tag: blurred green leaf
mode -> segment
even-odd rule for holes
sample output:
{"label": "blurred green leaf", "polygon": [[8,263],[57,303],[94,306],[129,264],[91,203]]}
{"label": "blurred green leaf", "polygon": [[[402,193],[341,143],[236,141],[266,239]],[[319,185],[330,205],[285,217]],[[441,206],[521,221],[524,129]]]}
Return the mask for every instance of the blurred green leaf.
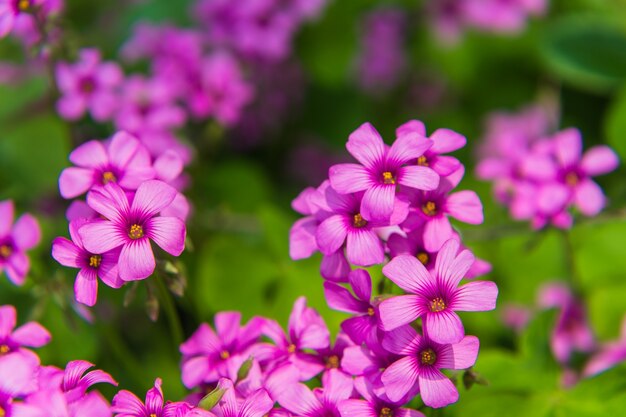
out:
{"label": "blurred green leaf", "polygon": [[626,84],[616,96],[611,106],[608,111],[604,126],[605,133],[607,138],[607,142],[619,155],[622,161],[626,161]]}

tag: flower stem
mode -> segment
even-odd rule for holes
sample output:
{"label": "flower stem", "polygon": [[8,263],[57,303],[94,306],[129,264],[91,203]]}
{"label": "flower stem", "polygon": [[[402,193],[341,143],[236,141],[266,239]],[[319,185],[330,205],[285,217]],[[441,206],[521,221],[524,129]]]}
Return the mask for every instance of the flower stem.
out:
{"label": "flower stem", "polygon": [[161,303],[167,317],[173,342],[174,342],[177,351],[179,346],[183,341],[184,337],[180,318],[176,309],[175,303],[171,294],[166,287],[161,275],[158,271],[155,275],[155,279],[156,285],[160,294]]}

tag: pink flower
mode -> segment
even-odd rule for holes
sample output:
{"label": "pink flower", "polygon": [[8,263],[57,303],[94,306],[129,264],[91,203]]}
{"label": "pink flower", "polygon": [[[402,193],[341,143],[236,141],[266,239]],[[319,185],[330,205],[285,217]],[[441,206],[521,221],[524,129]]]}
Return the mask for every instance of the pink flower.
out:
{"label": "pink flower", "polygon": [[217,388],[224,390],[224,393],[217,406],[222,417],[261,417],[266,416],[273,407],[274,402],[270,397],[265,389],[260,389],[252,393],[244,399],[237,398],[236,391],[231,380],[223,378],[219,380]]}
{"label": "pink flower", "polygon": [[16,416],[22,415],[27,416],[35,415],[36,409],[31,406],[14,400],[30,394],[37,390],[37,374],[40,362],[38,357],[33,352],[27,351],[15,352],[0,355],[0,413],[8,417],[13,415]]}
{"label": "pink flower", "polygon": [[428,149],[432,146],[433,142],[416,133],[408,133],[398,138],[390,148],[385,145],[380,135],[371,124],[365,123],[350,135],[346,148],[362,164],[339,164],[330,168],[329,176],[332,187],[340,194],[348,194],[364,191],[363,197],[359,211],[365,220],[369,221],[384,222],[389,221],[394,209],[394,202],[397,185],[403,186],[420,190],[434,190],[439,183],[439,177],[432,169],[422,166],[411,165],[405,166],[409,161],[418,159]]}
{"label": "pink flower", "polygon": [[50,341],[51,337],[50,333],[38,323],[34,322],[28,322],[15,329],[16,323],[16,312],[15,307],[8,305],[0,306],[0,357],[8,353],[23,351],[22,347],[33,347],[37,348],[45,345]]}
{"label": "pink flower", "polygon": [[78,147],[70,155],[68,159],[77,166],[64,169],[59,177],[59,187],[61,195],[67,199],[76,197],[95,187],[101,187],[111,182],[115,183],[127,190],[136,190],[140,184],[155,177],[155,171],[151,164],[150,156],[147,151],[136,138],[125,132],[118,132],[112,138],[110,143],[106,147],[100,141],[92,140]]}
{"label": "pink flower", "polygon": [[626,318],[622,322],[620,338],[618,340],[602,345],[598,351],[594,353],[586,364],[583,370],[583,374],[585,377],[589,377],[605,371],[626,360]]}
{"label": "pink flower", "polygon": [[87,197],[87,203],[107,220],[96,220],[80,227],[78,233],[86,250],[94,254],[102,254],[121,247],[119,262],[119,275],[122,280],[127,281],[143,279],[151,275],[155,268],[155,261],[150,242],[152,240],[165,251],[174,256],[179,256],[184,249],[186,232],[185,223],[178,218],[158,216],[156,215],[171,204],[177,193],[175,189],[161,181],[151,180],[143,183],[139,186],[131,204],[123,190],[115,183],[108,183],[101,189],[92,190]]}
{"label": "pink flower", "polygon": [[66,398],[69,403],[80,400],[84,398],[88,389],[93,385],[99,383],[106,383],[117,386],[117,382],[112,378],[110,374],[98,369],[87,372],[88,368],[93,368],[94,364],[81,360],[76,360],[68,363],[65,369],[61,386]]}
{"label": "pink flower", "polygon": [[458,400],[458,391],[452,382],[442,373],[439,369],[465,369],[473,366],[476,360],[479,348],[479,340],[474,336],[465,336],[458,343],[450,344],[439,344],[431,340],[426,333],[421,337],[411,326],[403,326],[385,334],[383,341],[384,348],[403,357],[388,367],[382,374],[382,381],[386,389],[386,393],[390,400],[398,401],[417,384],[424,404],[434,408],[444,407]]}
{"label": "pink flower", "polygon": [[40,12],[42,7],[45,9],[47,8],[47,3],[53,3],[48,0],[0,0],[0,39],[10,33],[16,25],[24,24],[24,20],[31,20],[32,18],[31,13]]}
{"label": "pink flower", "polygon": [[96,121],[106,121],[113,115],[118,103],[116,95],[116,90],[123,80],[123,73],[117,64],[112,62],[101,62],[100,52],[96,49],[82,49],[79,53],[79,61],[73,64],[62,62],[57,64],[56,71],[57,84],[62,95],[57,104],[57,110],[62,117],[69,120],[76,120],[83,116],[88,109]]}
{"label": "pink flower", "polygon": [[457,287],[474,261],[474,257],[467,249],[459,253],[459,243],[455,240],[449,240],[443,246],[437,256],[434,274],[430,273],[419,260],[411,256],[401,255],[391,260],[383,269],[383,273],[404,290],[411,294],[392,297],[382,302],[379,307],[381,324],[385,330],[392,330],[422,317],[424,328],[428,332],[430,339],[438,343],[457,343],[464,338],[464,329],[460,319],[454,311],[486,311],[494,309],[498,291],[495,283],[488,281],[474,281]]}
{"label": "pink flower", "polygon": [[89,306],[96,305],[99,276],[105,284],[113,288],[119,288],[125,283],[119,278],[118,265],[120,250],[116,249],[102,254],[94,254],[84,249],[83,243],[78,231],[81,226],[88,223],[88,219],[79,219],[70,222],[69,228],[72,241],[62,237],[55,238],[52,245],[52,257],[61,264],[68,267],[79,268],[74,287],[75,297],[77,301]]}
{"label": "pink flower", "polygon": [[37,221],[31,214],[23,214],[14,224],[14,206],[11,200],[0,201],[0,273],[5,270],[8,278],[16,285],[22,285],[25,277],[30,268],[29,258],[26,256],[25,251],[31,249],[37,245],[41,238],[41,232]]}

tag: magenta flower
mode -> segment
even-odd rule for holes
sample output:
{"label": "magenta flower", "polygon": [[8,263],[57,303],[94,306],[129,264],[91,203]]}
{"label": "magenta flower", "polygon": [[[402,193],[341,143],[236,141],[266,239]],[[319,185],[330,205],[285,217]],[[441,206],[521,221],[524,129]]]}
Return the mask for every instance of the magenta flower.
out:
{"label": "magenta flower", "polygon": [[573,202],[584,215],[593,216],[599,213],[605,205],[605,197],[601,188],[589,178],[608,173],[616,169],[619,163],[618,158],[614,151],[606,146],[598,146],[591,148],[582,155],[582,140],[579,129],[566,129],[556,134],[554,138],[555,153],[559,164],[558,180],[569,188]]}
{"label": "magenta flower", "polygon": [[66,398],[69,403],[83,399],[88,389],[95,384],[100,383],[107,383],[116,386],[118,385],[111,375],[101,370],[94,370],[87,372],[88,368],[93,368],[94,364],[81,360],[76,360],[68,363],[65,369],[61,386]]}
{"label": "magenta flower", "polygon": [[50,341],[51,337],[50,333],[38,323],[34,322],[28,322],[15,329],[17,316],[15,308],[11,305],[0,306],[0,357],[8,353],[23,351],[22,347],[32,347],[37,348],[45,345]]}
{"label": "magenta flower", "polygon": [[180,417],[190,415],[209,417],[214,417],[211,413],[195,408],[191,407],[187,404],[175,403],[168,403],[164,405],[164,399],[161,387],[162,383],[161,379],[157,378],[154,383],[154,387],[147,391],[144,403],[134,394],[126,390],[119,391],[113,399],[111,410],[117,417]]}
{"label": "magenta flower", "polygon": [[155,266],[154,254],[150,245],[151,240],[168,253],[178,257],[184,249],[186,232],[185,223],[180,218],[157,216],[159,212],[168,207],[177,195],[176,189],[160,181],[152,180],[143,183],[139,186],[131,204],[123,190],[115,183],[108,183],[101,189],[92,190],[87,197],[87,203],[107,220],[96,220],[80,227],[78,233],[86,250],[94,254],[102,254],[121,247],[119,262],[119,277],[125,281],[145,279],[154,272]]}
{"label": "magenta flower", "polygon": [[23,1],[15,0],[0,0],[0,38],[7,36],[18,23],[25,18],[30,18],[30,13],[32,13],[43,6],[49,1],[45,0],[27,0]]}
{"label": "magenta flower", "polygon": [[23,214],[14,224],[14,206],[11,200],[0,201],[0,273],[5,271],[10,281],[17,285],[22,285],[25,277],[30,268],[30,262],[24,251],[31,249],[37,245],[41,238],[41,232],[37,220],[29,214]]}
{"label": "magenta flower", "polygon": [[465,19],[468,24],[481,29],[495,32],[512,33],[516,33],[520,32],[525,28],[528,17],[532,15],[536,16],[544,14],[547,8],[547,0],[466,0],[463,4],[463,10]]}
{"label": "magenta flower", "polygon": [[240,312],[220,312],[215,315],[215,331],[206,323],[201,324],[191,337],[180,346],[180,350],[183,355],[182,364],[182,380],[184,385],[190,389],[204,383],[215,383],[222,377],[235,379],[240,366],[248,358],[250,350],[260,337],[264,320],[257,317],[252,319],[244,326],[240,326],[241,316]]}
{"label": "magenta flower", "polygon": [[425,248],[431,252],[438,251],[445,241],[453,237],[453,230],[448,216],[469,224],[480,224],[484,221],[482,204],[478,196],[474,191],[464,190],[449,194],[449,192],[457,186],[464,174],[464,169],[462,165],[457,171],[441,180],[437,189],[432,191],[416,192],[411,193],[413,205],[417,207],[415,211],[424,222],[424,240]]}
{"label": "magenta flower", "polygon": [[73,64],[62,62],[56,65],[56,78],[61,97],[57,103],[57,110],[62,117],[69,120],[76,120],[83,116],[88,109],[96,121],[106,121],[111,117],[116,109],[118,102],[116,95],[116,89],[121,83],[123,79],[123,73],[117,64],[112,62],[101,62],[100,52],[96,49],[82,49],[79,53],[79,61]]}
{"label": "magenta flower", "polygon": [[587,377],[595,375],[605,371],[626,360],[626,319],[622,322],[620,338],[616,341],[605,344],[595,353],[592,356],[586,364],[583,370],[583,376]]}
{"label": "magenta flower", "polygon": [[398,401],[417,384],[424,404],[434,408],[444,407],[458,400],[458,391],[452,382],[442,373],[439,369],[465,369],[473,366],[476,360],[479,348],[479,340],[474,336],[465,336],[458,343],[450,344],[439,344],[431,340],[426,333],[421,337],[411,326],[402,326],[384,335],[383,342],[383,347],[389,351],[403,356],[384,371],[381,378],[386,389],[386,393],[390,400]]}
{"label": "magenta flower", "polygon": [[95,254],[85,250],[82,240],[78,232],[79,228],[89,221],[86,219],[79,219],[70,222],[69,228],[72,241],[62,237],[55,238],[52,245],[52,257],[66,267],[81,268],[76,277],[74,288],[76,301],[89,306],[95,305],[97,299],[98,283],[98,276],[107,285],[113,288],[119,288],[125,283],[119,278],[118,265],[120,250],[115,249],[102,254]]}
{"label": "magenta flower", "polygon": [[262,417],[268,415],[267,413],[273,408],[274,402],[270,397],[265,389],[259,389],[248,396],[242,401],[237,397],[235,388],[231,380],[223,378],[219,380],[217,388],[225,391],[217,406],[221,412],[221,417]]}
{"label": "magenta flower", "polygon": [[351,155],[355,157],[361,164],[339,164],[330,168],[329,176],[332,187],[340,194],[346,194],[364,191],[359,211],[364,219],[368,221],[386,222],[390,219],[394,210],[394,201],[398,184],[404,186],[420,190],[431,190],[436,189],[439,182],[439,176],[431,168],[415,165],[403,166],[409,162],[418,159],[428,149],[432,146],[432,141],[416,133],[407,134],[397,138],[390,148],[385,145],[380,135],[371,124],[365,123],[350,135],[348,142],[346,146]]}
{"label": "magenta flower", "polygon": [[29,416],[36,415],[37,409],[29,405],[13,401],[14,399],[23,397],[37,391],[37,374],[40,362],[38,357],[33,352],[27,351],[4,354],[0,354],[0,415],[8,417],[16,416]]}
{"label": "magenta flower", "polygon": [[[461,162],[455,158],[444,154],[452,152],[464,147],[467,141],[464,136],[451,130],[442,128],[434,131],[429,138],[432,142],[432,146],[424,152],[424,154],[417,158],[416,163],[419,166],[429,167],[442,177],[447,176],[458,170],[461,166]],[[427,137],[425,125],[420,121],[416,120],[412,120],[399,127],[396,131],[398,137],[410,134],[417,134],[422,137]]]}
{"label": "magenta flower", "polygon": [[155,177],[155,171],[151,164],[150,156],[147,151],[136,138],[125,132],[118,132],[112,138],[110,142],[106,148],[100,141],[92,140],[78,147],[70,155],[68,159],[77,166],[64,169],[59,177],[59,186],[61,195],[67,199],[76,197],[95,187],[101,187],[111,182],[116,183],[126,190],[135,190],[140,184]]}
{"label": "magenta flower", "polygon": [[411,256],[401,255],[391,260],[383,269],[383,273],[404,290],[411,294],[392,297],[383,301],[379,307],[381,324],[385,330],[392,330],[422,317],[423,324],[431,340],[440,343],[457,343],[464,338],[464,329],[461,321],[455,311],[487,311],[495,308],[498,290],[496,284],[490,281],[474,281],[459,287],[458,285],[474,262],[474,257],[468,249],[459,253],[459,243],[455,240],[449,240],[443,246],[437,256],[434,273],[430,273],[419,260]]}

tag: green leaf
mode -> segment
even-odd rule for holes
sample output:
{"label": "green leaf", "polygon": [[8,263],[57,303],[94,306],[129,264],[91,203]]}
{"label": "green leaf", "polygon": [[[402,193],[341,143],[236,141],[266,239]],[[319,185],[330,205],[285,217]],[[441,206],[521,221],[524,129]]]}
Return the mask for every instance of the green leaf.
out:
{"label": "green leaf", "polygon": [[609,92],[614,88],[620,85],[626,78],[626,33],[616,24],[612,24],[610,19],[587,16],[571,16],[558,20],[551,24],[545,35],[542,51],[548,66],[558,77],[581,88],[596,91]]}
{"label": "green leaf", "polygon": [[619,154],[622,161],[626,161],[626,84],[616,96],[608,111],[604,127],[608,144]]}

